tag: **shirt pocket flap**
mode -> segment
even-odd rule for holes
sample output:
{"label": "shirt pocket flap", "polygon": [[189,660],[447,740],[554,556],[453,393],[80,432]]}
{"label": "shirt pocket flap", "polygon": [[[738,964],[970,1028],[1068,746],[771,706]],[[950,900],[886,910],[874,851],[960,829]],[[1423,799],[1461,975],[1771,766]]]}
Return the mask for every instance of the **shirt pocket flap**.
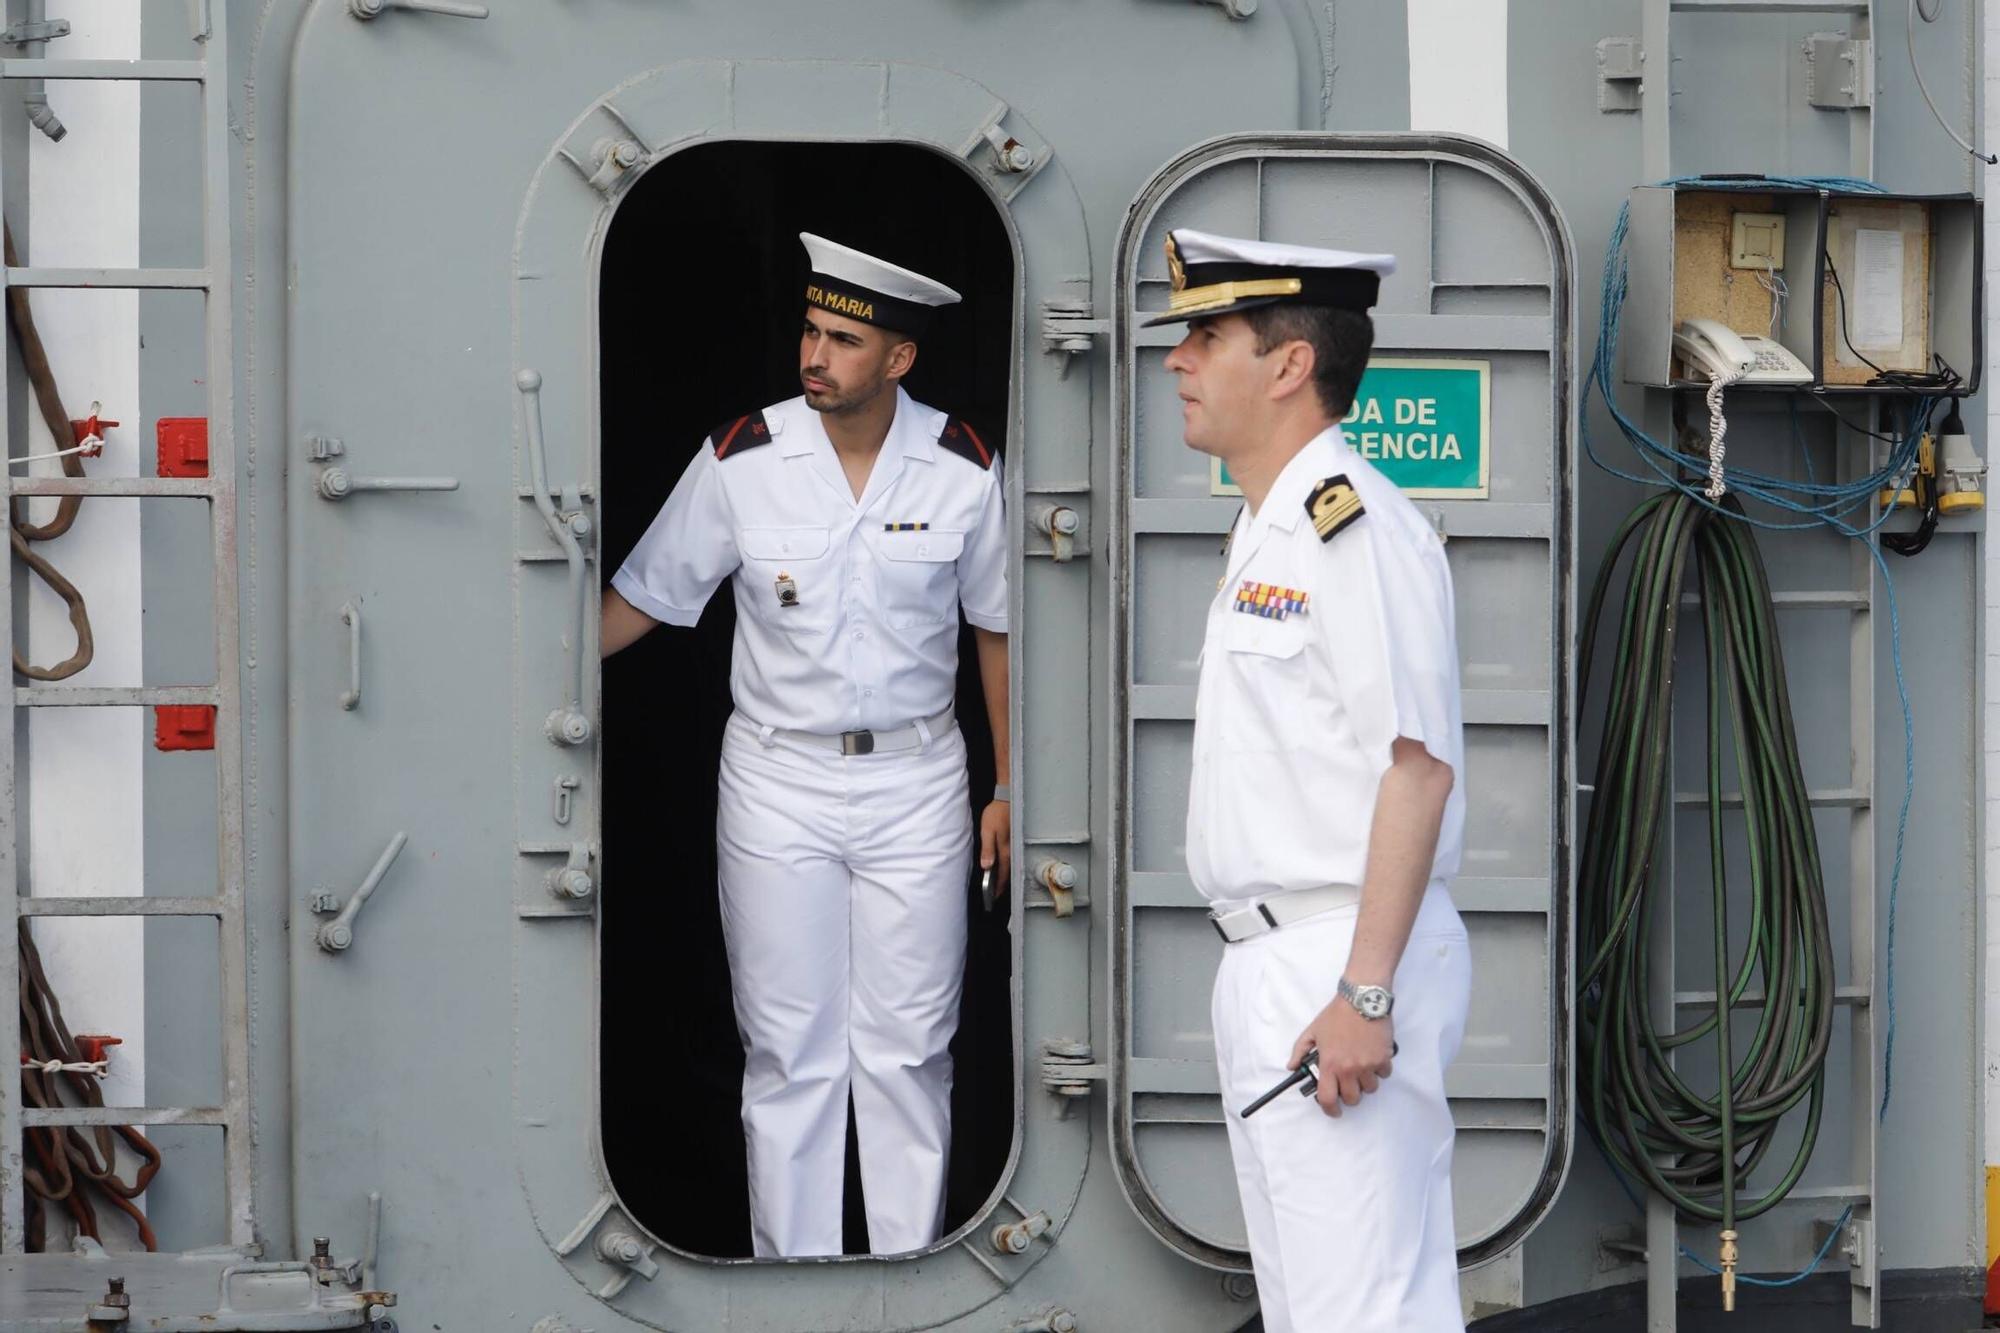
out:
{"label": "shirt pocket flap", "polygon": [[964,537],[963,532],[944,530],[884,532],[879,549],[884,558],[899,561],[938,563],[955,561],[962,552]]}
{"label": "shirt pocket flap", "polygon": [[1294,614],[1281,620],[1232,611],[1228,616],[1232,622],[1223,635],[1224,646],[1232,653],[1244,653],[1273,658],[1292,658],[1302,651],[1309,635],[1309,628],[1301,617]]}
{"label": "shirt pocket flap", "polygon": [[825,528],[795,527],[791,528],[746,528],[741,531],[739,539],[742,552],[745,558],[778,562],[790,559],[802,560],[819,558],[827,552],[830,536]]}

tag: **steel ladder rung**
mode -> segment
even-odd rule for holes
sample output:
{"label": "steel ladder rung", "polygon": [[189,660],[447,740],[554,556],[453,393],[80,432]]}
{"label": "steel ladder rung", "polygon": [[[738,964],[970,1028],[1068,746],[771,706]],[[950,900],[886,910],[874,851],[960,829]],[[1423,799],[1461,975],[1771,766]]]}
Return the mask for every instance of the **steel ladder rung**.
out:
{"label": "steel ladder rung", "polygon": [[11,476],[6,479],[5,492],[15,496],[83,496],[157,498],[215,498],[223,489],[222,482],[212,478],[20,476]]}
{"label": "steel ladder rung", "polygon": [[96,897],[52,896],[48,897],[25,897],[19,900],[18,915],[25,917],[69,917],[222,916],[227,908],[222,899],[213,897]]}
{"label": "steel ladder rung", "polygon": [[105,707],[220,706],[220,690],[215,686],[96,687],[17,686],[14,693],[15,705],[19,707]]}
{"label": "steel ladder rung", "polygon": [[24,58],[0,58],[0,79],[187,81],[203,82],[207,76],[203,60],[34,59]]}
{"label": "steel ladder rung", "polygon": [[206,1107],[108,1107],[23,1108],[22,1120],[25,1127],[102,1127],[192,1125],[228,1126],[228,1113],[224,1108]]}
{"label": "steel ladder rung", "polygon": [[[1866,1007],[1872,1004],[1872,994],[1869,988],[1849,985],[1835,987],[1834,1002],[1837,1006]],[[1674,1002],[1678,1008],[1712,1008],[1716,1001],[1716,992],[1712,990],[1675,991]],[[1732,1006],[1733,1009],[1748,1009],[1767,1003],[1766,993],[1760,989],[1747,990]]]}
{"label": "steel ladder rung", "polygon": [[34,289],[134,290],[208,290],[213,283],[207,268],[44,267],[24,266],[5,268],[6,286]]}
{"label": "steel ladder rung", "polygon": [[[1809,789],[1807,795],[1808,804],[1815,808],[1864,808],[1872,803],[1868,792],[1854,788]],[[1674,794],[1674,804],[1678,807],[1699,807],[1708,804],[1707,792],[1695,791],[1681,791]],[[1724,791],[1721,795],[1721,805],[1728,810],[1742,808],[1743,798],[1741,791]]]}

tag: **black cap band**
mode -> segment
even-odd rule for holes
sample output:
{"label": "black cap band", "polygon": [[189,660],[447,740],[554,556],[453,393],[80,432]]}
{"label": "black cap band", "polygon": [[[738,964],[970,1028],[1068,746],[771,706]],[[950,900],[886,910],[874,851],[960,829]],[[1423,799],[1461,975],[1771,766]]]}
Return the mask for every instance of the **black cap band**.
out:
{"label": "black cap band", "polygon": [[926,331],[933,312],[930,306],[887,295],[814,271],[809,277],[804,297],[809,304],[873,325],[915,337]]}
{"label": "black cap band", "polygon": [[1301,285],[1298,292],[1259,304],[1315,304],[1365,313],[1377,303],[1381,276],[1371,269],[1298,267],[1236,262],[1187,264],[1185,270],[1185,290],[1191,292],[1197,289],[1232,282],[1251,282],[1274,279],[1297,279]]}

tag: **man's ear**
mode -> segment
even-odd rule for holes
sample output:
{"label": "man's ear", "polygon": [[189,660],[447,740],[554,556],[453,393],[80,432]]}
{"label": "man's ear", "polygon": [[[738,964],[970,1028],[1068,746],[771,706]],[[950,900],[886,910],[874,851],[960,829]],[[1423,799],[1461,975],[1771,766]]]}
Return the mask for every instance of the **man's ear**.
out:
{"label": "man's ear", "polygon": [[1293,339],[1275,349],[1271,379],[1268,388],[1268,396],[1274,401],[1283,401],[1303,389],[1312,391],[1314,373],[1316,366],[1316,357],[1312,344],[1300,339]]}
{"label": "man's ear", "polygon": [[895,382],[906,376],[913,366],[917,357],[918,345],[913,341],[904,340],[892,346],[885,369],[885,376],[891,382]]}

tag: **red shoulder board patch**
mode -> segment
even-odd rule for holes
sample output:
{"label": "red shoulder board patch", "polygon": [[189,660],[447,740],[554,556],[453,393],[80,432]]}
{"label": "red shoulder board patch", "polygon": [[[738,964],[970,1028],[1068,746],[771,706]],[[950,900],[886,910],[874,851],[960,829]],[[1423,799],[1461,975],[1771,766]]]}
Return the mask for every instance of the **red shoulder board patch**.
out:
{"label": "red shoulder board patch", "polygon": [[719,425],[710,434],[716,457],[720,459],[753,447],[770,443],[772,436],[762,412],[756,412]]}
{"label": "red shoulder board patch", "polygon": [[948,418],[938,438],[938,442],[942,447],[967,459],[983,469],[991,469],[995,455],[985,436],[961,418],[953,416]]}

